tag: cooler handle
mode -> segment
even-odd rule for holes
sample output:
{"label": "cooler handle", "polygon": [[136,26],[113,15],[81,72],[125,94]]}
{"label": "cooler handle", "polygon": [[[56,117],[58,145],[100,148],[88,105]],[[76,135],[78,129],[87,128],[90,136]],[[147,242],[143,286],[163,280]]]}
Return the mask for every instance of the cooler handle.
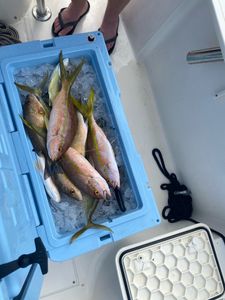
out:
{"label": "cooler handle", "polygon": [[0,265],[0,279],[1,279],[12,273],[18,269],[22,268],[26,268],[27,266],[35,264],[39,264],[43,275],[47,273],[48,271],[48,258],[47,254],[46,249],[41,239],[39,237],[35,239],[35,241],[36,251],[32,253],[29,254],[25,254],[19,257],[18,259],[11,262]]}

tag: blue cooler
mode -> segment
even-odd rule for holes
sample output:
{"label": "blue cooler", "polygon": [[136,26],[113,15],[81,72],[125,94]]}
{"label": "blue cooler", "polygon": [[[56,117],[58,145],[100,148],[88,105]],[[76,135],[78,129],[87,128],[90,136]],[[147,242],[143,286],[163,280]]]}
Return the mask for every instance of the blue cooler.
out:
{"label": "blue cooler", "polygon": [[[47,272],[47,257],[55,261],[62,261],[98,248],[102,246],[129,236],[145,229],[159,224],[160,218],[157,209],[140,156],[137,152],[124,114],[120,99],[120,94],[101,32],[94,32],[80,35],[63,37],[50,40],[29,42],[0,48],[0,198],[0,269],[2,273],[0,277],[0,299],[38,299],[42,282],[43,274]],[[22,68],[36,66],[47,63],[54,64],[58,62],[60,49],[64,57],[73,58],[86,57],[95,71],[116,129],[119,139],[123,161],[137,202],[135,209],[126,212],[104,224],[112,229],[113,233],[93,229],[86,232],[73,244],[68,244],[74,232],[59,235],[57,231],[42,180],[34,165],[35,155],[19,115],[23,112],[20,97],[14,82],[15,71]],[[6,276],[4,276],[14,270],[16,271]]]}

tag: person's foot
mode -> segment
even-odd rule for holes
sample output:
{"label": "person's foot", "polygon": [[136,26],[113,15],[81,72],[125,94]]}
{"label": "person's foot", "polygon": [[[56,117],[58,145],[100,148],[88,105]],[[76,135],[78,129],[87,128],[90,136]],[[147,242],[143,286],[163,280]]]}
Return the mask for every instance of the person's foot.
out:
{"label": "person's foot", "polygon": [[[61,11],[61,17],[65,25],[70,22],[74,22],[77,20],[88,11],[89,7],[89,5],[88,1],[83,1],[82,4],[77,5],[76,1],[72,2],[71,2],[69,6]],[[67,35],[73,28],[73,26],[65,26],[65,28],[62,28],[60,23],[59,16],[55,19],[55,20],[53,24],[53,30],[56,35],[59,36]]]}
{"label": "person's foot", "polygon": [[111,53],[115,46],[116,40],[118,35],[119,17],[115,18],[117,19],[107,20],[103,20],[103,21],[100,28],[99,29],[103,34],[106,44],[106,46],[109,52],[109,54]]}

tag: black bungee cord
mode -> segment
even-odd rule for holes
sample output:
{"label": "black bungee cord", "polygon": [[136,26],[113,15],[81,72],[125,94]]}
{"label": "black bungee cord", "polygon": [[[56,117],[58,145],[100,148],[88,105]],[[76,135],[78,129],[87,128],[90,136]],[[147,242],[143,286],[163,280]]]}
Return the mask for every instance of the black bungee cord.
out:
{"label": "black bungee cord", "polygon": [[[192,222],[196,224],[199,222],[191,218],[193,211],[192,200],[191,193],[186,186],[178,181],[177,176],[173,173],[169,174],[166,168],[164,160],[162,154],[160,150],[156,148],[152,149],[152,154],[159,168],[162,173],[169,181],[169,183],[164,183],[160,186],[162,190],[168,190],[168,204],[163,208],[162,213],[162,217],[170,223],[174,223],[182,220],[186,220]],[[210,228],[212,232],[216,233],[217,235],[221,237],[225,244],[225,236],[221,233],[214,229]]]}
{"label": "black bungee cord", "polygon": [[0,21],[0,46],[2,46],[14,44],[21,43],[21,41],[19,39],[19,35],[17,31],[14,27],[8,25]]}

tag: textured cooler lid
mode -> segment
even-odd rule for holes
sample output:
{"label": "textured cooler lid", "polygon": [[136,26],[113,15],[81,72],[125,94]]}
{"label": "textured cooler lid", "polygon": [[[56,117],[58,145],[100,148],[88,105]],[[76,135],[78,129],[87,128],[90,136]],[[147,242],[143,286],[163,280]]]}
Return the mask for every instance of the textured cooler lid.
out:
{"label": "textured cooler lid", "polygon": [[188,232],[170,237],[123,251],[122,255],[120,255],[120,266],[122,274],[124,287],[127,293],[128,299],[137,300],[174,300],[178,299],[187,300],[198,300],[215,299],[222,295],[224,291],[224,284],[217,258],[215,252],[209,232],[204,228],[199,228]]}

